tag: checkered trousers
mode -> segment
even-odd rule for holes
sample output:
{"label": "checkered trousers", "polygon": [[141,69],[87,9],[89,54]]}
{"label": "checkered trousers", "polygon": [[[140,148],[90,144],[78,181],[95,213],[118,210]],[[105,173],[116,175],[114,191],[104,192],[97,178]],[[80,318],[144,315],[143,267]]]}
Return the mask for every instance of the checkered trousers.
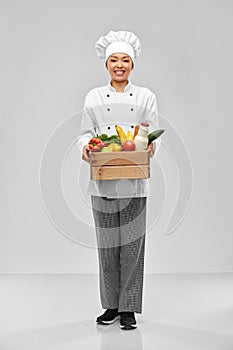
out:
{"label": "checkered trousers", "polygon": [[95,225],[98,248],[99,268],[99,280],[101,304],[104,309],[118,307],[118,311],[132,311],[138,313],[142,312],[143,277],[144,271],[145,238],[146,230],[146,203],[147,197],[119,198],[110,198],[95,196],[91,196],[92,209]]}

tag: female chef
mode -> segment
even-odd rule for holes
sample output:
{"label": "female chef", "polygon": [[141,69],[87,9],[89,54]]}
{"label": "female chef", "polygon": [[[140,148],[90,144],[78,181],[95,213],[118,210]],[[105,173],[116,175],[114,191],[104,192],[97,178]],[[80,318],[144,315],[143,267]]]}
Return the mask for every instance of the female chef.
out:
{"label": "female chef", "polygon": [[[142,313],[142,300],[146,222],[146,205],[148,193],[148,179],[137,179],[135,180],[103,180],[99,181],[89,180],[88,193],[91,197],[92,208],[98,245],[99,271],[99,280],[101,304],[105,312],[95,320],[100,324],[110,324],[120,317],[120,328],[125,329],[136,329],[135,313]],[[109,135],[116,134],[115,125],[117,124],[123,127],[125,131],[131,130],[142,121],[148,122],[150,126],[149,132],[158,129],[158,115],[155,95],[149,89],[133,85],[128,78],[135,65],[135,59],[139,56],[141,49],[140,42],[137,36],[133,33],[125,31],[110,31],[106,36],[100,37],[95,46],[97,55],[104,59],[110,78],[108,85],[94,88],[86,95],[81,125],[81,131],[77,144],[82,154],[82,160],[89,161],[89,147],[88,143],[91,138],[104,133]],[[155,146],[152,142],[148,147],[151,157],[155,154]]]}

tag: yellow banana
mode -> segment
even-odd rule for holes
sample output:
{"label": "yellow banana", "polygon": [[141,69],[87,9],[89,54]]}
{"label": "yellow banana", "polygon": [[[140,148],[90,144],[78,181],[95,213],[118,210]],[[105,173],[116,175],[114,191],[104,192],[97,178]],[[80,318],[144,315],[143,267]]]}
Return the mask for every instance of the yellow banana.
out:
{"label": "yellow banana", "polygon": [[115,125],[115,128],[118,135],[122,143],[127,139],[126,135],[124,131],[121,126],[117,125]]}
{"label": "yellow banana", "polygon": [[127,134],[126,139],[129,140],[133,140],[133,135],[131,131],[128,131]]}

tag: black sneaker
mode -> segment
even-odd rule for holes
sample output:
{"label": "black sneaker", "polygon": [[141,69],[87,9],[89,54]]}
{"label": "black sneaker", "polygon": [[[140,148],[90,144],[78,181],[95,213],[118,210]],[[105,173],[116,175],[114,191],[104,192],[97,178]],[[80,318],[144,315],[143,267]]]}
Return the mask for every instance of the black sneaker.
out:
{"label": "black sneaker", "polygon": [[106,324],[106,325],[114,323],[119,317],[118,308],[114,308],[116,309],[107,309],[101,316],[97,317],[96,322],[99,324]]}
{"label": "black sneaker", "polygon": [[134,312],[120,312],[120,328],[125,330],[129,330],[134,329],[137,327],[136,322],[135,315],[134,317]]}

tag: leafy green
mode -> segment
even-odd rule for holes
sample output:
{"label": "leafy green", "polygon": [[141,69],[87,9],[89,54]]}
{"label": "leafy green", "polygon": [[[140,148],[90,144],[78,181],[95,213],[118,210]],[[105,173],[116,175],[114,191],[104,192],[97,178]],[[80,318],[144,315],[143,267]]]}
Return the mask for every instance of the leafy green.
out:
{"label": "leafy green", "polygon": [[99,136],[97,137],[102,141],[106,141],[108,139],[108,135],[106,134],[102,134]]}
{"label": "leafy green", "polygon": [[104,141],[108,143],[108,144],[112,143],[116,143],[121,144],[121,141],[118,135],[113,135],[109,136],[106,134],[100,134],[102,135],[97,135],[98,138],[102,141]]}
{"label": "leafy green", "polygon": [[114,143],[121,144],[121,141],[119,137],[117,136],[119,135],[113,135],[111,136],[105,141],[109,144]]}
{"label": "leafy green", "polygon": [[119,138],[118,135],[112,135],[108,137],[108,140],[117,139]]}

